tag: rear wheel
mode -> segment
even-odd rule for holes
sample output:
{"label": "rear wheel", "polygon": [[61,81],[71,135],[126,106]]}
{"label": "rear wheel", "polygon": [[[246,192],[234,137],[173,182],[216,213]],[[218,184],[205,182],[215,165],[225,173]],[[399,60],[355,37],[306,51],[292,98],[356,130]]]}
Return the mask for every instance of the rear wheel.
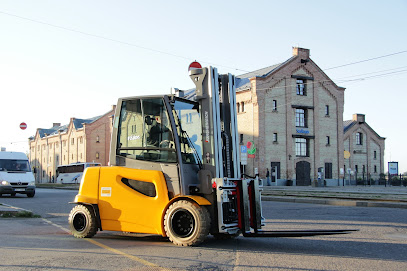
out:
{"label": "rear wheel", "polygon": [[69,215],[68,221],[70,226],[71,232],[75,237],[80,238],[88,238],[92,237],[96,234],[97,230],[96,216],[93,211],[92,207],[83,205],[76,205],[71,211]]}
{"label": "rear wheel", "polygon": [[195,203],[184,200],[179,200],[181,201],[174,202],[168,209],[165,215],[164,222],[164,226],[166,234],[173,243],[180,246],[190,246],[197,245],[203,242],[209,233],[210,225],[210,218],[208,210],[206,208]]}

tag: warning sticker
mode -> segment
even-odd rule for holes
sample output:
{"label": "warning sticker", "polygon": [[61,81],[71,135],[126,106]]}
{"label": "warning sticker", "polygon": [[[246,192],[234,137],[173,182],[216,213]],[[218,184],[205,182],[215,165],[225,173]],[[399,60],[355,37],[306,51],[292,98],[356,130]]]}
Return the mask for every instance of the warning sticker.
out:
{"label": "warning sticker", "polygon": [[101,197],[111,197],[112,188],[110,187],[101,187]]}

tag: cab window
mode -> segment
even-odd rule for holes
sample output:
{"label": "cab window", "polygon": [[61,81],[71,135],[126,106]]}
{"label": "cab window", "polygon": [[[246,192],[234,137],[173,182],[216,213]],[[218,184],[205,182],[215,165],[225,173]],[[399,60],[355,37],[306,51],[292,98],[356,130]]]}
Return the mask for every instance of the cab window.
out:
{"label": "cab window", "polygon": [[134,159],[158,162],[176,162],[176,154],[172,131],[167,112],[162,98],[152,98],[148,99],[136,99],[123,101],[119,120],[118,135],[117,154],[123,156]]}

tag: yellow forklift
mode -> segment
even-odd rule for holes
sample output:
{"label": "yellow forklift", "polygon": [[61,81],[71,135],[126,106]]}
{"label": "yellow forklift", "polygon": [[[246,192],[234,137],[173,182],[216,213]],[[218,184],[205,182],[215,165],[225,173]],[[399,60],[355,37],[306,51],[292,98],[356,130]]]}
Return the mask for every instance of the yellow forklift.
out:
{"label": "yellow forklift", "polygon": [[69,216],[69,223],[72,234],[79,238],[90,238],[99,230],[154,234],[165,236],[176,245],[183,246],[199,245],[210,234],[219,239],[232,238],[241,234],[247,237],[289,237],[340,234],[351,232],[346,230],[310,231],[261,231],[264,224],[261,207],[261,185],[258,178],[246,179],[240,173],[239,147],[236,112],[235,76],[229,74],[219,75],[214,67],[202,68],[198,67],[189,71],[196,88],[188,91],[174,90],[172,95],[131,97],[118,99],[113,125],[110,155],[110,167],[93,167],[86,169],[81,181],[79,192],[74,201],[75,205]]}

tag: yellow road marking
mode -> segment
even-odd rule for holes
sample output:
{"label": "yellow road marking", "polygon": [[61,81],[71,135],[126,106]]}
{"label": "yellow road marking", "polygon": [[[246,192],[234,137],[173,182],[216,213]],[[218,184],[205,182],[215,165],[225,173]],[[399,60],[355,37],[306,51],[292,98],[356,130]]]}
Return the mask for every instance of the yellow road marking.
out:
{"label": "yellow road marking", "polygon": [[[138,262],[147,266],[159,268],[157,269],[161,270],[167,270],[167,269],[160,267],[160,266],[135,256],[126,253],[110,247],[92,239],[88,238],[84,238],[83,240],[85,240],[95,245],[110,251],[116,254],[121,255],[130,259]],[[48,220],[43,218],[42,220],[54,226],[59,228],[68,233],[71,231],[67,229]]]}

